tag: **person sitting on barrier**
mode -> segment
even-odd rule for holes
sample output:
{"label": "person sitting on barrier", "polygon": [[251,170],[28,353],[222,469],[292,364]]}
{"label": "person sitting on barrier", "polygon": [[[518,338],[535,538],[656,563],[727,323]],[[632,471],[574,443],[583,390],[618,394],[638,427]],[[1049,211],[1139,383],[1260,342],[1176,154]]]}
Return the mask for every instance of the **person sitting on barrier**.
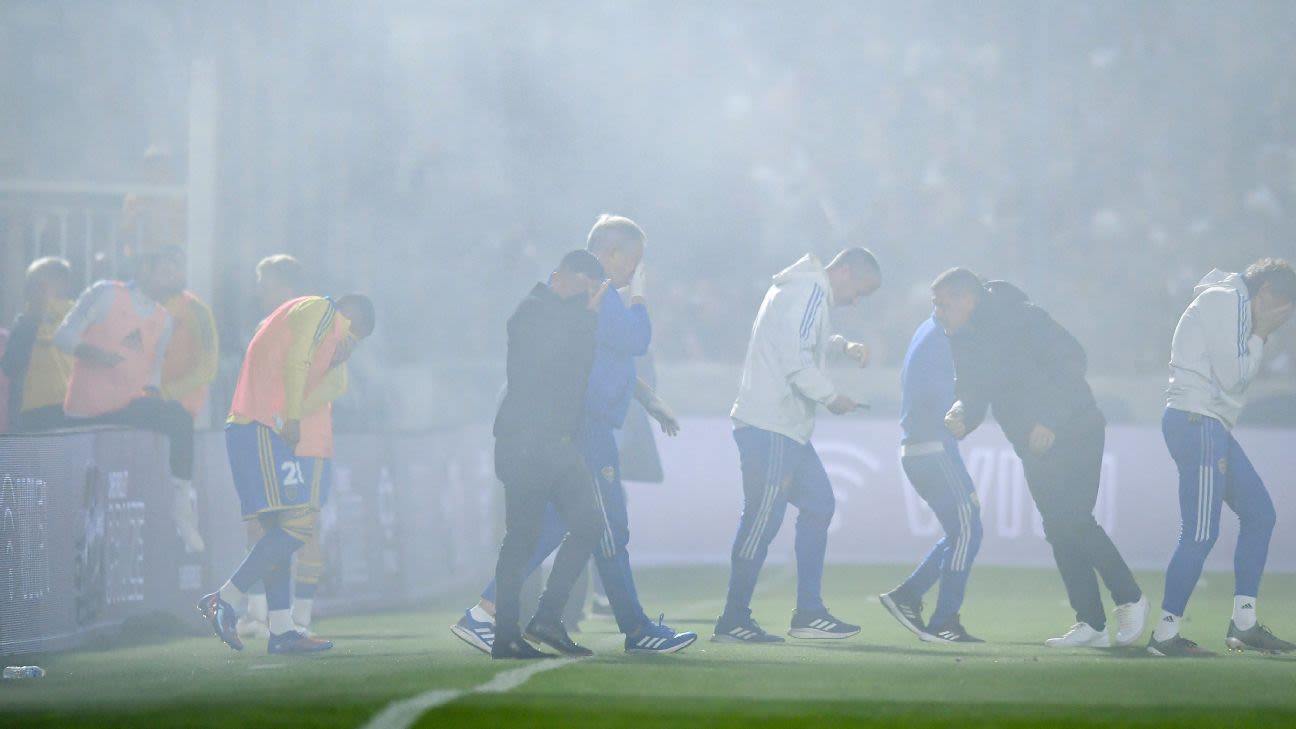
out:
{"label": "person sitting on barrier", "polygon": [[53,335],[73,305],[72,271],[68,261],[58,257],[44,257],[33,261],[27,270],[24,287],[25,309],[16,319],[2,362],[3,372],[10,380],[10,428],[17,433],[52,429],[64,425],[63,404],[72,363],[68,355],[53,345]]}
{"label": "person sitting on barrier", "polygon": [[161,398],[161,368],[173,330],[172,319],[160,302],[184,286],[184,254],[178,247],[167,247],[137,255],[134,282],[100,281],[84,292],[54,335],[54,345],[74,357],[63,407],[71,425],[121,425],[165,434],[170,440],[170,468],[175,491],[173,511],[177,531],[188,553],[201,553],[205,547],[198,528],[192,477],[194,448],[193,419],[179,403]]}
{"label": "person sitting on barrier", "polygon": [[209,386],[217,374],[219,357],[219,346],[216,325],[211,309],[193,292],[182,289],[173,293],[163,303],[173,322],[172,337],[164,360],[162,374],[162,397],[179,402],[196,422],[207,399]]}
{"label": "person sitting on barrier", "polygon": [[318,652],[332,648],[333,642],[308,636],[294,628],[290,607],[292,557],[318,527],[318,512],[326,487],[327,465],[317,454],[331,452],[331,432],[327,408],[322,419],[308,414],[316,390],[330,387],[329,380],[349,356],[356,343],[373,332],[375,318],[372,302],[361,294],[349,294],[336,300],[308,295],[284,303],[262,322],[249,346],[241,368],[226,429],[227,450],[243,517],[259,521],[265,533],[220,590],[204,596],[197,607],[221,640],[237,651],[244,647],[237,630],[237,616],[246,606],[248,590],[259,581],[265,582],[270,636],[267,651],[273,654]]}
{"label": "person sitting on barrier", "polygon": [[[304,295],[307,291],[304,268],[298,259],[288,254],[274,254],[264,258],[255,266],[255,294],[260,316],[268,316],[284,303]],[[247,610],[239,615],[238,632],[239,637],[269,639],[266,596],[263,585],[258,582],[249,589]],[[319,543],[320,535],[316,529],[311,539],[300,551],[298,556],[299,566],[305,562],[307,568],[298,570],[299,580],[295,594],[299,596],[307,594],[313,596],[314,587],[300,581],[303,576],[309,581],[312,574],[323,574],[322,551]],[[246,548],[250,551],[265,534],[258,520],[247,520]],[[294,616],[295,623],[308,634],[310,608],[302,606],[303,614]],[[304,412],[311,413],[313,408],[304,403]],[[306,622],[296,622],[298,617],[304,617]]]}

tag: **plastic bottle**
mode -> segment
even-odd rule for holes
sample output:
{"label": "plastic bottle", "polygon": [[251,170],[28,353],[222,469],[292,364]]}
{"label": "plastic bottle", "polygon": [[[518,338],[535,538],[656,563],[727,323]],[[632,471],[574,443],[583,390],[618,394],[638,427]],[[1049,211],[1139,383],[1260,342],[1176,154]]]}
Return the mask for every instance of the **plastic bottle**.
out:
{"label": "plastic bottle", "polygon": [[45,670],[38,666],[8,666],[3,669],[3,680],[12,680],[38,678],[43,678],[46,674]]}

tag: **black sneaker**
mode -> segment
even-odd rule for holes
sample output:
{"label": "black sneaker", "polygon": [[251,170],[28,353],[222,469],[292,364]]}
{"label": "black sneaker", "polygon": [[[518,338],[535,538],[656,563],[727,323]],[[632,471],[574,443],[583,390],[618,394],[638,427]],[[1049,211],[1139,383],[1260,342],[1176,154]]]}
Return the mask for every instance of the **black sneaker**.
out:
{"label": "black sneaker", "polygon": [[717,621],[712,639],[713,642],[757,643],[769,644],[786,642],[783,637],[770,634],[763,630],[755,620],[748,615],[737,618],[730,618],[722,615]]}
{"label": "black sneaker", "polygon": [[1164,657],[1204,657],[1215,656],[1213,652],[1200,648],[1195,642],[1178,635],[1164,641],[1157,641],[1154,634],[1150,639],[1147,648],[1148,653],[1155,656]]}
{"label": "black sneaker", "polygon": [[922,614],[924,604],[920,601],[914,601],[904,598],[897,589],[879,596],[879,600],[884,608],[899,622],[907,629],[922,639],[926,628]]}
{"label": "black sneaker", "polygon": [[541,622],[533,618],[526,628],[523,635],[528,640],[534,643],[542,643],[565,655],[585,657],[593,655],[592,651],[572,641],[561,621],[549,622]]}
{"label": "black sneaker", "polygon": [[825,609],[812,613],[800,611],[794,611],[788,636],[800,639],[842,639],[851,637],[860,633],[860,626],[847,623],[833,616]]}
{"label": "black sneaker", "polygon": [[509,639],[495,639],[492,644],[490,654],[493,659],[531,659],[556,658],[557,656],[539,651],[519,636]]}
{"label": "black sneaker", "polygon": [[941,626],[931,626],[920,636],[922,640],[929,642],[962,643],[984,643],[985,641],[969,634],[961,624],[959,614],[955,614]]}
{"label": "black sneaker", "polygon": [[1241,652],[1251,650],[1273,654],[1286,653],[1296,650],[1296,644],[1285,641],[1277,637],[1266,627],[1258,623],[1251,628],[1244,631],[1237,628],[1235,623],[1231,620],[1225,643],[1229,650]]}

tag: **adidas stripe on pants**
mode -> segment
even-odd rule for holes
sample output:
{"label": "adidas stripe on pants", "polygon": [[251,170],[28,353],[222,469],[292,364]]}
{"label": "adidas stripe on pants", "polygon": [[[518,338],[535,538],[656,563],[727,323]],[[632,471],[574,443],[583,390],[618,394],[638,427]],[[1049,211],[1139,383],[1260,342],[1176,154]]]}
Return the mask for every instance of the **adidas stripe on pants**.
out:
{"label": "adidas stripe on pants", "polygon": [[933,510],[945,532],[920,565],[899,589],[908,598],[918,600],[939,581],[940,586],[937,604],[929,623],[934,626],[942,625],[960,611],[971,567],[982,540],[982,523],[974,485],[955,443],[946,443],[943,451],[902,458],[902,468],[915,490]]}
{"label": "adidas stripe on pants", "polygon": [[1239,518],[1239,532],[1235,555],[1235,594],[1257,596],[1275,521],[1275,511],[1268,491],[1238,442],[1220,420],[1167,407],[1162,418],[1163,437],[1179,471],[1179,498],[1181,510],[1181,526],[1178,544],[1167,570],[1163,610],[1182,616],[1209,553],[1218,537],[1222,505],[1227,503]]}
{"label": "adidas stripe on pants", "polygon": [[731,554],[731,574],[725,612],[738,617],[747,611],[770,543],[778,533],[789,502],[799,508],[796,528],[797,610],[816,612],[823,610],[821,587],[828,528],[835,509],[835,499],[827,474],[812,444],[802,444],[780,434],[744,425],[732,433],[740,454],[744,495],[744,506]]}

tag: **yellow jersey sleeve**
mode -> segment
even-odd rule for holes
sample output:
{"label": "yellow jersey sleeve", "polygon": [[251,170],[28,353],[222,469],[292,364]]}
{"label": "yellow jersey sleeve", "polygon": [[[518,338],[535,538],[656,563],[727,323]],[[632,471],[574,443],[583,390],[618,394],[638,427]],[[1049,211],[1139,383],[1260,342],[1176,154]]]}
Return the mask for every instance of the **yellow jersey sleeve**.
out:
{"label": "yellow jersey sleeve", "polygon": [[321,297],[305,299],[294,306],[287,314],[286,321],[291,333],[290,343],[284,363],[285,405],[284,420],[298,420],[302,417],[307,378],[320,343],[331,330],[336,314],[336,306],[327,299]]}
{"label": "yellow jersey sleeve", "polygon": [[343,363],[330,368],[321,382],[305,396],[302,407],[303,415],[312,415],[328,404],[340,398],[346,391],[348,383],[348,373],[346,364]]}
{"label": "yellow jersey sleeve", "polygon": [[188,325],[192,326],[197,335],[198,357],[193,368],[163,386],[163,396],[168,399],[178,400],[199,388],[208,385],[214,380],[218,370],[219,344],[215,320],[210,308],[197,298],[186,299],[187,306],[179,314],[188,318]]}

